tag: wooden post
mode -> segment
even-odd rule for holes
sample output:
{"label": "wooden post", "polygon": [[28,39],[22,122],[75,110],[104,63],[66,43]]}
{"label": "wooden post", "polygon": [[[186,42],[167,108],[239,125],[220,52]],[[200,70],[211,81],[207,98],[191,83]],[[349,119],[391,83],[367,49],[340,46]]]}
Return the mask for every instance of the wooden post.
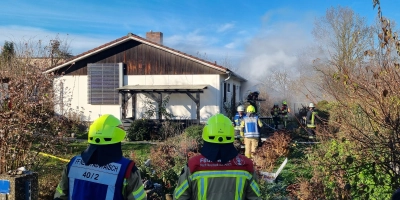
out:
{"label": "wooden post", "polygon": [[122,107],[121,105],[122,109],[122,119],[126,119],[126,93],[124,92],[122,92]]}
{"label": "wooden post", "polygon": [[196,94],[196,101],[197,99],[196,103],[196,107],[197,123],[199,126],[200,122],[200,94],[198,91]]}
{"label": "wooden post", "polygon": [[158,118],[161,122],[162,118],[162,111],[161,113],[160,109],[162,105],[162,93],[159,93],[158,104]]}
{"label": "wooden post", "polygon": [[132,109],[132,119],[135,120],[136,118],[136,105],[137,97],[137,93],[133,93],[132,91],[131,95],[131,99],[132,103],[131,101]]}
{"label": "wooden post", "polygon": [[191,93],[187,92],[186,93],[196,104],[196,114],[197,124],[200,124],[200,92],[196,92],[196,98],[194,97],[193,96]]}

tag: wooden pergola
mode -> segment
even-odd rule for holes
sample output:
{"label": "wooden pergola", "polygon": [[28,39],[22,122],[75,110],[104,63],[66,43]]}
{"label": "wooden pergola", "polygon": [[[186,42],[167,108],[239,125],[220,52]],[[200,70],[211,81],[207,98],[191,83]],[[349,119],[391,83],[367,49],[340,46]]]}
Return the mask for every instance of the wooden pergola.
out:
{"label": "wooden pergola", "polygon": [[[125,109],[127,101],[132,98],[132,117],[135,118],[136,114],[137,93],[147,94],[151,96],[157,103],[160,106],[162,103],[163,98],[162,93],[172,94],[173,93],[185,93],[194,101],[196,105],[196,109],[197,123],[200,123],[200,93],[204,93],[204,89],[207,89],[207,85],[127,85],[116,89],[122,96],[122,100],[121,104],[122,108],[122,119],[126,119],[126,109]],[[162,120],[162,115],[159,111],[157,118]]]}

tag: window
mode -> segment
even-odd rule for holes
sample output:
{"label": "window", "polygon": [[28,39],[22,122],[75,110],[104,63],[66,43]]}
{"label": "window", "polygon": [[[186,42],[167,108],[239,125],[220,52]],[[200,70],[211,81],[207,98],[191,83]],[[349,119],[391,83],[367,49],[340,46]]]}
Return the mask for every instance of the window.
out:
{"label": "window", "polygon": [[101,63],[97,64],[88,64],[88,103],[94,105],[119,105],[119,95],[117,90],[115,89],[119,87],[119,80],[120,82],[119,73],[120,68],[118,63]]}
{"label": "window", "polygon": [[223,102],[226,102],[227,92],[227,83],[224,83],[224,89],[223,98]]}
{"label": "window", "polygon": [[230,84],[228,82],[227,91],[230,92],[231,92],[230,89]]}

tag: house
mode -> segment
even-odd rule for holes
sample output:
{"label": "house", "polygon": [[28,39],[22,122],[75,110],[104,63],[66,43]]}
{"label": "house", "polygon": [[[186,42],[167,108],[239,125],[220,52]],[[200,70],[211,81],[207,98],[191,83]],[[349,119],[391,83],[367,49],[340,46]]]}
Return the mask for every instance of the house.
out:
{"label": "house", "polygon": [[[112,114],[122,119],[129,118],[137,119],[142,117],[149,103],[157,107],[163,102],[167,103],[165,108],[178,119],[189,119],[204,122],[212,115],[218,113],[224,113],[223,105],[240,101],[242,95],[240,91],[242,84],[246,80],[228,69],[215,63],[209,62],[162,45],[163,37],[162,32],[148,32],[145,39],[131,33],[127,35],[93,49],[71,58],[60,64],[44,71],[48,73],[54,73],[58,75],[54,84],[58,94],[56,112],[65,116],[70,108],[81,113],[82,120],[91,121],[103,114]],[[153,119],[162,119],[161,115],[154,115]],[[170,98],[168,102],[162,101],[166,97]]]}

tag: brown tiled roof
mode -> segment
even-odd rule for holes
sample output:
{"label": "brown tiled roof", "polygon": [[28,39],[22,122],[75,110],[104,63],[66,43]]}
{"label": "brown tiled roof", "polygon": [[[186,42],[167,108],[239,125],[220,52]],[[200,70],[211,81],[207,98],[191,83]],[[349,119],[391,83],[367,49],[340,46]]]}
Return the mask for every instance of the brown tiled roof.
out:
{"label": "brown tiled roof", "polygon": [[186,56],[198,61],[199,62],[207,64],[212,66],[222,71],[226,72],[230,71],[229,69],[211,62],[207,61],[191,55],[182,52],[151,41],[131,33],[130,33],[126,36],[124,36],[95,48],[88,51],[82,53],[73,57],[58,65],[54,67],[47,68],[45,71],[48,71],[55,68],[64,68],[59,66],[61,66],[70,62],[74,60],[79,60],[79,58],[99,50],[107,47],[124,40],[130,38],[134,40],[138,40],[139,42],[143,41],[161,49],[170,50],[168,51],[174,52],[179,55]]}

